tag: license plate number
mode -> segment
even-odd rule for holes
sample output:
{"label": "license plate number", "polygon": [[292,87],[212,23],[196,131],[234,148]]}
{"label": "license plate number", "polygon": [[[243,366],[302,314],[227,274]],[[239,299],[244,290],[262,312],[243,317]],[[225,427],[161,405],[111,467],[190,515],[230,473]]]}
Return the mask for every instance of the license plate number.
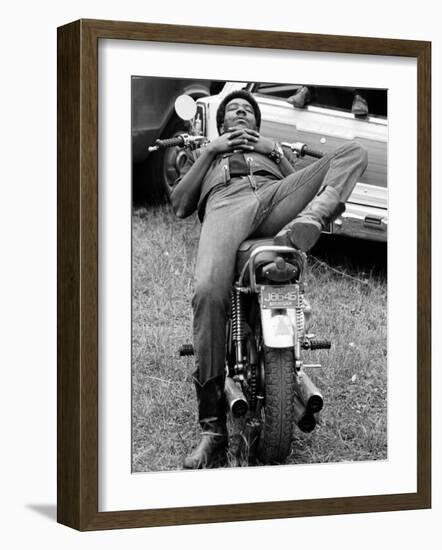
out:
{"label": "license plate number", "polygon": [[278,309],[293,308],[298,305],[298,300],[299,288],[295,285],[286,285],[282,286],[261,286],[261,307],[264,309]]}

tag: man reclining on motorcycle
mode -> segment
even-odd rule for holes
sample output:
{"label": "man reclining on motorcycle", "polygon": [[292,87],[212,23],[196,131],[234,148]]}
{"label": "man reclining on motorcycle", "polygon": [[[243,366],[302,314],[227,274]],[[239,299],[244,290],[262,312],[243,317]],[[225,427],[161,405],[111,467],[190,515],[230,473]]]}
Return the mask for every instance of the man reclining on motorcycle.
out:
{"label": "man reclining on motorcycle", "polygon": [[242,241],[248,238],[273,236],[276,244],[292,246],[304,251],[309,250],[319,238],[323,227],[343,211],[345,203],[367,165],[367,153],[357,142],[350,142],[303,169],[295,172],[293,154],[271,139],[260,135],[261,112],[252,94],[241,89],[224,97],[217,111],[217,123],[220,136],[201,149],[191,152],[171,197],[172,206],[176,215],[183,218],[197,210],[202,224],[195,271],[195,289],[192,302],[196,370],[193,375],[198,402],[198,415],[203,434],[198,446],[184,461],[184,468],[192,469],[210,467],[218,457],[224,454],[227,446],[226,412],[224,399],[226,322],[237,251]]}

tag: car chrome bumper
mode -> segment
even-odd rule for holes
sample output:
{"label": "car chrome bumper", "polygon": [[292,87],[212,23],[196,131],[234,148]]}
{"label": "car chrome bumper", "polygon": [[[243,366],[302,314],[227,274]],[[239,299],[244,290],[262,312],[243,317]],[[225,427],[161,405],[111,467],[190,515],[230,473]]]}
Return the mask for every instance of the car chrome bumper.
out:
{"label": "car chrome bumper", "polygon": [[347,203],[345,212],[329,226],[324,231],[324,233],[339,235],[375,241],[387,242],[388,222],[387,210],[360,205],[351,203]]}

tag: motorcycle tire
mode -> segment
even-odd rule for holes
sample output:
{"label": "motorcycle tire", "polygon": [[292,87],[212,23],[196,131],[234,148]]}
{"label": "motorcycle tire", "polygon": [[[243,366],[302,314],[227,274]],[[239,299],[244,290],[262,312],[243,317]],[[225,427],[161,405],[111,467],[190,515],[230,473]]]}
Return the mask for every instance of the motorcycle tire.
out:
{"label": "motorcycle tire", "polygon": [[268,348],[263,346],[262,350],[264,363],[265,377],[265,394],[263,410],[263,423],[257,449],[257,456],[263,464],[276,464],[283,463],[289,455],[291,450],[292,436],[294,423],[293,396],[295,392],[293,348]]}

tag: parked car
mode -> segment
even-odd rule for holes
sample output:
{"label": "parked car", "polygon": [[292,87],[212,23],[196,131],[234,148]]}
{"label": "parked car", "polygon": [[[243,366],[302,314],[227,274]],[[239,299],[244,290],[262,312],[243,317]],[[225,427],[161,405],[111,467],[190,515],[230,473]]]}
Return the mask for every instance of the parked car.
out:
{"label": "parked car", "polygon": [[[302,109],[295,108],[287,100],[300,86],[291,84],[251,83],[227,82],[219,94],[198,99],[196,119],[203,134],[210,139],[218,135],[216,125],[216,111],[220,102],[225,95],[236,89],[245,88],[254,93],[262,111],[261,133],[280,141],[291,142],[303,142],[324,152],[332,151],[348,140],[355,140],[364,145],[368,152],[368,166],[347,202],[346,210],[325,232],[376,241],[386,241],[388,220],[387,159],[388,125],[387,110],[387,90],[367,90],[369,113],[365,118],[356,117],[351,111],[351,97],[346,89],[332,88],[318,88],[313,96],[317,99]],[[297,168],[301,168],[315,160],[305,157],[299,158]],[[175,166],[175,174],[179,171],[179,166]]]}
{"label": "parked car", "polygon": [[148,148],[159,138],[169,137],[187,130],[186,124],[175,114],[174,103],[177,97],[182,94],[190,95],[194,100],[218,93],[222,88],[225,82],[196,79],[182,79],[140,76],[134,76],[131,83],[132,89],[132,139],[133,189],[135,198],[142,197],[149,202],[158,202],[170,190],[171,184],[170,179],[175,175],[171,171],[175,165],[177,150],[170,150],[162,151],[154,155],[149,155]]}

